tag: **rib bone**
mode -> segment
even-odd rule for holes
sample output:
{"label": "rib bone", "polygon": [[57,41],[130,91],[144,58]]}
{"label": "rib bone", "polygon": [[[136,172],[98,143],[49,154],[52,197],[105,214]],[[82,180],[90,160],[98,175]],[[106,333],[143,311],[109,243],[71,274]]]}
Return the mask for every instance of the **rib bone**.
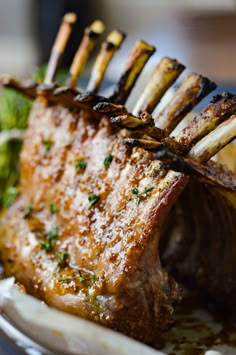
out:
{"label": "rib bone", "polygon": [[56,71],[60,63],[66,46],[72,31],[72,26],[76,21],[77,16],[73,13],[69,13],[64,16],[58,33],[54,44],[51,53],[44,82],[47,84],[51,84],[56,74]]}
{"label": "rib bone", "polygon": [[156,67],[142,94],[136,104],[133,110],[133,114],[137,116],[144,111],[151,113],[169,87],[174,83],[184,69],[185,67],[180,63],[177,60],[166,57],[164,57],[161,61]]}
{"label": "rib bone", "polygon": [[225,146],[233,140],[236,136],[236,115],[233,115],[226,121],[219,125],[216,129],[212,131],[201,140],[190,150],[189,155],[191,158],[197,161],[204,162],[208,161],[212,157],[217,153]]}
{"label": "rib bone", "polygon": [[132,50],[130,54],[126,65],[123,73],[112,96],[110,98],[111,102],[119,104],[124,104],[126,101],[129,95],[144,67],[146,63],[155,50],[155,48],[143,41],[138,41]]}
{"label": "rib bone", "polygon": [[224,93],[221,95],[217,95],[207,107],[197,116],[191,121],[187,127],[176,136],[176,140],[182,143],[189,144],[190,142],[195,143],[221,123],[227,119],[236,112],[236,96],[228,93]]}
{"label": "rib bone", "polygon": [[77,51],[74,57],[72,64],[70,68],[70,76],[68,80],[67,84],[70,88],[74,88],[87,60],[88,60],[89,56],[93,49],[99,36],[102,34],[105,28],[104,24],[100,21],[96,19],[90,26],[85,29],[84,35]]}
{"label": "rib bone", "polygon": [[32,81],[19,81],[13,78],[8,75],[4,75],[0,76],[0,85],[6,87],[13,89],[21,93],[29,98],[34,99],[37,95],[36,88],[37,90],[37,83]]}
{"label": "rib bone", "polygon": [[125,34],[119,31],[115,30],[110,33],[107,38],[106,41],[102,43],[101,49],[97,57],[91,73],[91,76],[86,90],[95,93],[97,92],[101,84],[107,68],[111,60],[116,52],[120,47],[125,37]]}
{"label": "rib bone", "polygon": [[174,95],[155,119],[156,126],[166,130],[169,134],[186,115],[195,106],[210,92],[216,88],[215,84],[206,78],[200,75],[196,74],[189,74],[177,90]]}

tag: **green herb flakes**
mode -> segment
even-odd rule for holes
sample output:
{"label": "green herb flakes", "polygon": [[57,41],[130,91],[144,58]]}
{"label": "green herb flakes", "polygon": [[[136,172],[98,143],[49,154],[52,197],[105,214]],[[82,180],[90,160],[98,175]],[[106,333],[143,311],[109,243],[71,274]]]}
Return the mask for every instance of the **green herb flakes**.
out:
{"label": "green herb flakes", "polygon": [[139,194],[139,190],[137,188],[133,188],[132,190],[132,194],[137,195]]}
{"label": "green herb flakes", "polygon": [[79,280],[81,283],[87,280],[89,279],[81,274],[83,273],[79,270],[78,269],[78,274]]}
{"label": "green herb flakes", "polygon": [[43,140],[42,143],[45,147],[45,152],[49,152],[53,144],[52,140],[48,140],[50,139],[46,140]]}
{"label": "green herb flakes", "polygon": [[74,278],[70,275],[66,276],[64,276],[59,278],[60,281],[66,281],[71,280]]}
{"label": "green herb flakes", "polygon": [[146,188],[141,194],[140,192],[141,197],[143,194],[146,198],[148,194],[148,193],[152,191],[154,188],[154,186],[150,186],[152,187]]}
{"label": "green herb flakes", "polygon": [[69,254],[68,253],[64,251],[60,251],[59,253],[58,260],[59,264],[63,264],[67,262],[69,258]]}
{"label": "green herb flakes", "polygon": [[96,281],[96,275],[94,273],[92,276],[92,283],[93,285]]}
{"label": "green herb flakes", "polygon": [[88,196],[88,200],[90,204],[90,208],[91,207],[97,203],[100,199],[100,196],[93,194],[92,194]]}
{"label": "green herb flakes", "polygon": [[52,215],[57,213],[59,209],[59,208],[54,202],[50,202],[49,206],[50,210],[50,212]]}
{"label": "green herb flakes", "polygon": [[110,165],[113,159],[113,155],[112,154],[108,154],[105,158],[104,160],[104,164],[105,168],[109,168]]}
{"label": "green herb flakes", "polygon": [[139,191],[136,187],[131,190],[132,194],[136,196],[135,197],[138,204],[139,203],[142,196],[148,197],[147,196],[154,188],[154,186],[153,186],[146,188],[144,191],[140,192]]}
{"label": "green herb flakes", "polygon": [[53,250],[53,248],[52,244],[47,241],[44,242],[40,244],[42,245],[40,245],[42,250],[46,251],[44,252],[49,252]]}
{"label": "green herb flakes", "polygon": [[25,218],[25,219],[31,216],[31,215],[33,211],[33,206],[34,205],[30,204],[26,206],[23,214],[23,218]]}
{"label": "green herb flakes", "polygon": [[46,236],[47,240],[52,241],[56,240],[58,237],[58,226],[53,226],[51,230],[47,236],[47,238]]}
{"label": "green herb flakes", "polygon": [[58,236],[58,228],[57,226],[53,226],[51,230],[47,236],[45,242],[41,243],[41,249],[47,251],[45,252],[49,252],[52,251],[54,247],[53,244],[54,241],[57,240]]}
{"label": "green herb flakes", "polygon": [[82,159],[77,159],[79,160],[76,160],[75,164],[75,168],[78,169],[85,170],[85,169],[87,165],[87,164],[86,160]]}

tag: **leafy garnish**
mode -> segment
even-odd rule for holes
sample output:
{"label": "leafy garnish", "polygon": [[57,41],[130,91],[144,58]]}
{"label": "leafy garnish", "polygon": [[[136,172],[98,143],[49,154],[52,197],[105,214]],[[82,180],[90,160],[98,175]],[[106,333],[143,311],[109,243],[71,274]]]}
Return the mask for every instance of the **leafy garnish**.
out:
{"label": "leafy garnish", "polygon": [[42,242],[40,246],[42,250],[46,251],[44,252],[49,252],[53,250],[53,247],[51,243],[46,240],[45,242]]}
{"label": "leafy garnish", "polygon": [[78,269],[79,280],[80,282],[84,282],[85,281],[89,279],[81,274],[83,273],[79,270]]}
{"label": "leafy garnish", "polygon": [[137,195],[139,194],[139,191],[136,187],[132,189],[132,194]]}
{"label": "leafy garnish", "polygon": [[79,160],[76,160],[75,164],[75,168],[78,169],[85,170],[85,169],[87,165],[87,164],[86,160],[82,159],[77,159]]}
{"label": "leafy garnish", "polygon": [[140,192],[139,191],[136,187],[131,190],[132,194],[136,196],[135,197],[138,204],[139,203],[142,196],[143,196],[147,197],[148,193],[150,193],[154,188],[154,186],[153,186],[146,188],[144,191]]}
{"label": "leafy garnish", "polygon": [[67,263],[67,262],[69,258],[69,254],[67,252],[63,251],[59,251],[59,253],[58,260],[59,264],[63,264]]}
{"label": "leafy garnish", "polygon": [[25,218],[25,219],[29,217],[30,217],[31,213],[32,215],[33,210],[33,206],[34,205],[30,204],[26,206],[23,214],[23,218]]}
{"label": "leafy garnish", "polygon": [[41,249],[46,251],[47,252],[52,251],[54,248],[53,243],[58,237],[58,228],[57,226],[53,226],[51,230],[47,236],[45,242],[41,243]]}
{"label": "leafy garnish", "polygon": [[104,160],[104,164],[105,168],[109,168],[110,165],[113,159],[113,155],[111,153],[107,155]]}
{"label": "leafy garnish", "polygon": [[96,280],[96,275],[94,273],[92,276],[92,284],[94,284]]}
{"label": "leafy garnish", "polygon": [[73,279],[74,278],[70,275],[66,276],[64,276],[59,278],[60,281],[65,281]]}
{"label": "leafy garnish", "polygon": [[48,139],[49,140],[42,140],[42,143],[45,147],[45,151],[48,152],[49,152],[53,144],[52,140]]}
{"label": "leafy garnish", "polygon": [[95,194],[92,194],[88,196],[88,200],[90,204],[90,208],[91,207],[97,203],[100,199],[100,196],[99,196]]}
{"label": "leafy garnish", "polygon": [[58,212],[59,208],[54,202],[50,202],[49,206],[51,214],[54,214]]}

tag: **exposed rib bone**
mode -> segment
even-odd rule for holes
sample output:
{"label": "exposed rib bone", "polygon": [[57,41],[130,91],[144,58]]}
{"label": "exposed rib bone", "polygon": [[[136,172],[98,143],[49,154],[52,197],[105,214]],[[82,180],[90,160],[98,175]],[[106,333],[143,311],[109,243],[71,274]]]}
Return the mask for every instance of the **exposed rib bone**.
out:
{"label": "exposed rib bone", "polygon": [[161,61],[156,67],[149,80],[144,90],[136,104],[133,110],[133,114],[138,116],[141,112],[146,111],[151,113],[169,87],[170,87],[179,76],[182,72],[184,70],[185,66],[178,62],[177,60],[166,57],[164,57]]}
{"label": "exposed rib bone", "polygon": [[115,104],[108,102],[101,102],[94,106],[93,109],[98,112],[103,113],[111,117],[112,116],[127,115],[128,113],[127,109],[122,105]]}
{"label": "exposed rib bone", "polygon": [[52,102],[54,102],[63,106],[65,106],[69,108],[74,108],[92,110],[94,105],[98,104],[100,102],[104,102],[106,99],[103,97],[89,93],[90,92],[80,93],[79,94],[78,90],[66,87],[59,87],[54,90],[54,91],[50,93],[44,92],[44,96],[45,96]]}
{"label": "exposed rib bone", "polygon": [[74,100],[76,102],[78,102],[89,105],[92,108],[96,105],[100,103],[102,103],[106,104],[107,101],[109,104],[109,99],[106,99],[105,97],[97,95],[95,95],[90,92],[85,92],[77,95]]}
{"label": "exposed rib bone", "polygon": [[236,115],[232,115],[228,120],[224,122],[206,136],[201,140],[190,150],[189,155],[192,159],[202,162],[206,162],[213,156],[217,153],[226,145],[232,141],[236,136]]}
{"label": "exposed rib bone", "polygon": [[161,142],[155,141],[156,140],[144,139],[126,138],[123,141],[124,144],[130,145],[133,147],[141,147],[148,150],[154,150],[161,146]]}
{"label": "exposed rib bone", "polygon": [[181,143],[189,144],[193,144],[200,140],[203,136],[207,134],[221,123],[227,119],[236,112],[236,96],[228,93],[224,93],[221,95],[217,95],[212,101],[199,115],[195,117],[193,121],[177,135],[175,139]]}
{"label": "exposed rib bone", "polygon": [[97,57],[91,73],[91,76],[86,90],[95,93],[97,92],[101,84],[105,74],[107,68],[111,60],[116,52],[120,47],[125,37],[125,34],[119,31],[115,30],[110,33],[107,38],[102,44],[101,49]]}
{"label": "exposed rib bone", "polygon": [[37,84],[36,82],[29,81],[23,82],[25,81],[18,81],[11,77],[7,75],[2,75],[0,78],[0,85],[3,86],[16,90],[20,92],[26,96],[33,99],[35,98],[37,94],[36,92]]}
{"label": "exposed rib bone", "polygon": [[228,171],[226,175],[224,172],[210,162],[205,166],[189,158],[184,158],[180,156],[169,151],[169,149],[165,146],[160,146],[155,154],[155,158],[162,161],[165,167],[173,170],[177,172],[183,173],[187,175],[192,175],[194,176],[204,183],[210,184],[227,189],[235,194],[236,190],[235,180],[235,176]]}
{"label": "exposed rib bone", "polygon": [[105,29],[104,25],[101,21],[97,20],[90,25],[90,26],[85,29],[83,38],[74,57],[72,64],[70,68],[70,76],[68,80],[67,84],[70,88],[74,88],[76,85],[78,79],[89,57],[89,56],[93,49],[100,34],[101,35]]}
{"label": "exposed rib bone", "polygon": [[164,108],[155,119],[156,126],[166,130],[169,134],[186,115],[195,106],[207,95],[216,88],[216,85],[203,76],[194,73],[189,75],[188,75],[181,85],[176,91],[174,95]]}
{"label": "exposed rib bone", "polygon": [[128,128],[132,130],[131,132],[134,133],[140,133],[148,135],[158,140],[162,139],[166,137],[166,135],[165,131],[155,127],[155,126],[146,125],[143,121],[139,119],[132,116],[127,115],[123,115],[123,116],[112,117],[111,119],[111,123],[115,124],[120,127]]}
{"label": "exposed rib bone", "polygon": [[116,125],[125,128],[135,128],[144,126],[145,124],[142,120],[134,116],[129,114],[124,114],[126,115],[122,115],[111,117],[111,122]]}
{"label": "exposed rib bone", "polygon": [[132,50],[129,56],[128,61],[126,65],[123,73],[112,96],[111,95],[110,100],[114,103],[121,104],[125,103],[140,74],[141,74],[143,68],[147,61],[154,52],[155,48],[143,41],[138,41]]}
{"label": "exposed rib bone", "polygon": [[[184,155],[189,151],[190,147],[184,144],[180,144],[173,139],[167,135],[165,131],[156,127],[151,124],[131,115],[120,115],[122,116],[111,117],[111,123],[124,128],[128,129],[127,134],[127,138],[130,134],[129,140],[124,143],[132,145],[136,144],[143,147],[144,149],[151,150],[157,147],[153,144],[149,144],[142,140],[146,136],[147,136],[158,141],[157,144],[161,142],[166,144],[170,150],[174,152],[179,154]],[[134,142],[130,139],[134,138]],[[140,138],[142,142],[139,144]],[[156,145],[159,146],[159,144]]]}
{"label": "exposed rib bone", "polygon": [[69,13],[64,16],[58,33],[52,49],[51,54],[49,61],[45,78],[44,82],[47,84],[51,84],[53,81],[56,74],[56,71],[60,63],[66,46],[72,31],[72,25],[76,22],[77,16],[73,13]]}

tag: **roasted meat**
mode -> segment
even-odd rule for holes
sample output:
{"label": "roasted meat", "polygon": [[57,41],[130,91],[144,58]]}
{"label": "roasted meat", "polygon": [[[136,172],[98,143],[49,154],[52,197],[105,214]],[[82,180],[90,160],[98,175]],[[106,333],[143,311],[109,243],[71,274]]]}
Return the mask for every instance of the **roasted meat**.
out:
{"label": "roasted meat", "polygon": [[[162,113],[154,120],[150,115],[164,93],[178,77],[185,67],[177,61],[166,57],[158,64],[131,114],[124,105],[141,71],[155,48],[143,42],[138,42],[132,50],[123,73],[111,98],[98,97],[97,92],[110,59],[123,40],[124,35],[116,31],[103,44],[90,79],[87,92],[83,93],[74,88],[79,75],[97,36],[103,27],[98,25],[88,28],[73,62],[69,80],[65,87],[58,87],[53,81],[71,26],[71,17],[66,17],[54,46],[44,84],[18,82],[7,77],[0,79],[4,85],[14,88],[35,99],[21,155],[21,171],[20,194],[10,208],[2,213],[0,229],[1,233],[0,248],[6,275],[14,275],[26,288],[27,292],[43,300],[49,305],[59,309],[94,321],[146,342],[152,341],[161,329],[165,328],[171,322],[174,306],[181,300],[181,290],[172,277],[162,268],[158,250],[161,235],[162,242],[163,260],[167,260],[166,255],[173,240],[170,220],[175,218],[173,211],[176,202],[190,180],[189,171],[196,171],[197,167],[186,168],[190,163],[184,159],[191,156],[200,139],[235,112],[235,96],[225,99],[225,105],[218,104],[208,108],[207,117],[203,114],[175,138],[168,135],[197,103],[216,86],[201,75],[192,74],[186,78]],[[203,162],[201,154],[208,152],[206,162],[214,155],[217,149],[209,150],[205,144],[200,153],[196,153],[193,160]],[[212,180],[204,171],[197,179],[203,178],[210,189]],[[179,172],[179,164],[170,169],[170,165],[179,160],[186,169]],[[223,134],[224,146],[232,139]],[[205,234],[204,229],[199,229],[199,240]],[[214,109],[222,113],[217,121]],[[164,148],[166,154],[159,154]],[[174,264],[169,270],[174,271]]]}

